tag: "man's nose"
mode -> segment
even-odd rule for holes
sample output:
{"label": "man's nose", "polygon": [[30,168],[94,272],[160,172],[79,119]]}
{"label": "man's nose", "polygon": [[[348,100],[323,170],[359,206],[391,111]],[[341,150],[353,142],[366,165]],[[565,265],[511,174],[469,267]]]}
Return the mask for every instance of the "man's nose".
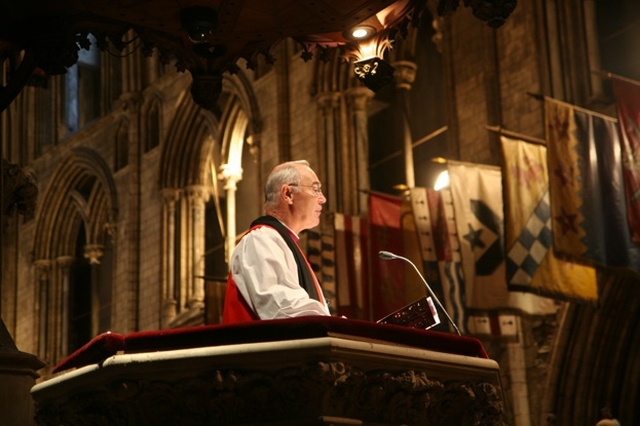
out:
{"label": "man's nose", "polygon": [[327,200],[325,196],[321,193],[318,198],[318,200],[319,204],[323,204],[327,202]]}

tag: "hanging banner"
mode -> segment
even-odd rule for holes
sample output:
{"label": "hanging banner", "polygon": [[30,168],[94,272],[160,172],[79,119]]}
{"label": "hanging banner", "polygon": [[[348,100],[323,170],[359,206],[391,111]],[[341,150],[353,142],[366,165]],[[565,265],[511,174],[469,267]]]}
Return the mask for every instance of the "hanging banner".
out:
{"label": "hanging banner", "polygon": [[613,78],[613,87],[617,104],[617,111],[621,134],[622,165],[627,209],[627,214],[632,240],[636,244],[640,243],[640,85]]}
{"label": "hanging banner", "polygon": [[594,303],[597,299],[597,282],[595,270],[591,267],[557,259],[552,250],[552,224],[549,193],[546,147],[502,136],[501,141],[504,168],[505,238],[507,253],[507,283],[509,288],[527,291],[555,298],[583,301]]}
{"label": "hanging banner", "polygon": [[504,246],[502,175],[499,167],[449,161],[448,166],[450,184],[460,249],[465,287],[467,308],[484,310],[508,308],[517,309],[527,313],[550,313],[556,310],[553,301],[529,293],[508,290],[506,279],[506,269]]}
{"label": "hanging banner", "polygon": [[550,196],[553,234],[553,246],[558,256],[582,262],[612,267],[628,267],[640,271],[640,250],[632,243],[627,220],[627,213],[622,177],[621,152],[617,124],[615,119],[581,109],[571,105],[547,98],[545,102]]}

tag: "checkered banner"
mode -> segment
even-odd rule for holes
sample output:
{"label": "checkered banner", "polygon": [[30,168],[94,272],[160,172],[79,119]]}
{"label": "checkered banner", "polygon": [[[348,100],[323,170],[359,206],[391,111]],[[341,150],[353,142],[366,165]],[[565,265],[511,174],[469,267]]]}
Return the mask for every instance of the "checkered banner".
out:
{"label": "checkered banner", "polygon": [[504,168],[503,172],[505,216],[505,245],[507,249],[507,282],[509,289],[531,292],[559,299],[593,302],[597,299],[597,284],[595,270],[591,267],[577,264],[557,258],[553,250],[553,232],[547,161],[547,150],[545,146],[508,138],[503,136],[501,140]]}

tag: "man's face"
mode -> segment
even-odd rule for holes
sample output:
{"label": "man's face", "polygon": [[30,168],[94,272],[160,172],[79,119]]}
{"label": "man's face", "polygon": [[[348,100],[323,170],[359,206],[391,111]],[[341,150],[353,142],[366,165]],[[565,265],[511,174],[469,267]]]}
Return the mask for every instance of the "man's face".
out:
{"label": "man's face", "polygon": [[299,167],[301,179],[293,196],[294,201],[293,206],[293,213],[295,221],[299,224],[300,230],[313,228],[319,224],[323,204],[327,201],[322,192],[321,185],[314,171],[304,166]]}

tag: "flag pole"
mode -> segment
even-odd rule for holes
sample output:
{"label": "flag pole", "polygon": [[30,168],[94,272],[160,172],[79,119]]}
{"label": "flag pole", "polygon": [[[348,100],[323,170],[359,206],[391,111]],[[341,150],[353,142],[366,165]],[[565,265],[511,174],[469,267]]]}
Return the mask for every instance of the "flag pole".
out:
{"label": "flag pole", "polygon": [[517,138],[525,141],[541,145],[546,145],[546,140],[534,137],[511,131],[505,129],[500,126],[494,126],[486,125],[485,127],[487,130],[495,132],[501,135]]}
{"label": "flag pole", "polygon": [[527,92],[527,96],[528,95],[539,101],[546,101],[548,100],[560,104],[566,105],[571,107],[576,110],[581,111],[590,115],[599,116],[599,117],[613,122],[617,122],[618,120],[617,118],[595,111],[573,104],[551,97],[537,93]]}
{"label": "flag pole", "polygon": [[603,79],[619,80],[622,81],[635,85],[640,86],[640,81],[635,80],[622,76],[606,71],[595,70],[591,70],[591,73],[597,75]]}

